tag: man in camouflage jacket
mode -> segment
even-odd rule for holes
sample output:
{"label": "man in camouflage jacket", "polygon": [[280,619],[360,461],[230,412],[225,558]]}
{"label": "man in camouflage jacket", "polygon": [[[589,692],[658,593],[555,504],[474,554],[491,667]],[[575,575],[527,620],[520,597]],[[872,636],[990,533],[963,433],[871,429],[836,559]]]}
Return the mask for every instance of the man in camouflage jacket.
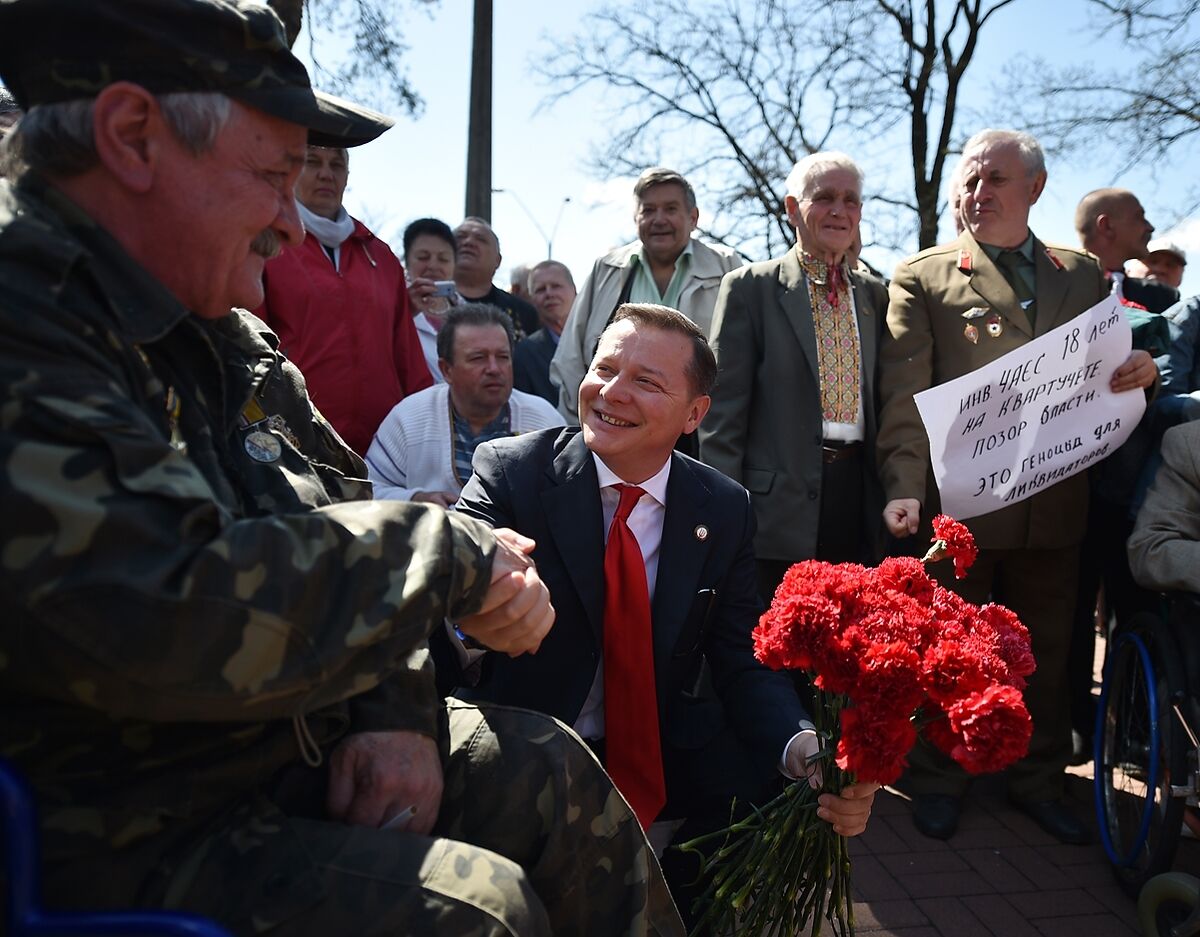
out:
{"label": "man in camouflage jacket", "polygon": [[682,934],[681,925],[635,817],[579,742],[543,716],[445,703],[436,697],[424,638],[447,616],[482,643],[513,654],[536,650],[554,618],[543,586],[525,556],[533,543],[427,506],[371,502],[364,466],[309,404],[301,374],[277,353],[275,336],[251,314],[229,309],[261,302],[262,259],[302,238],[292,193],[307,141],[354,146],[386,130],[386,120],[313,92],[266,7],[222,0],[0,0],[0,75],[28,113],[6,146],[20,161],[0,188],[0,583],[0,751],[27,775],[39,799],[48,902],[57,908],[135,905],[186,908],[214,917],[238,934]]}

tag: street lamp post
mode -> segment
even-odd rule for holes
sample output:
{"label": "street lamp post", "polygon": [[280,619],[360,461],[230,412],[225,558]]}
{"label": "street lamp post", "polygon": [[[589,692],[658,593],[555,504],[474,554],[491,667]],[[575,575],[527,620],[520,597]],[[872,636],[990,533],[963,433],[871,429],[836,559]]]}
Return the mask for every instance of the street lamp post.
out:
{"label": "street lamp post", "polygon": [[568,196],[564,196],[560,204],[553,228],[548,235],[532,212],[514,190],[502,188],[491,188],[493,193],[510,195],[530,221],[541,236],[547,243],[547,259],[552,259],[553,242],[559,228],[565,207],[572,199]]}

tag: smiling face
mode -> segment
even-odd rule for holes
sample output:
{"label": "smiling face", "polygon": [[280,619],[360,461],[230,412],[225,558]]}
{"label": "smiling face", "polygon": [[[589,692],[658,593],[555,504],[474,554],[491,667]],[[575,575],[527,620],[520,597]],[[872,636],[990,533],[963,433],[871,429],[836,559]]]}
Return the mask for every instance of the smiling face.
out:
{"label": "smiling face", "polygon": [[455,272],[455,252],[453,244],[431,234],[421,234],[414,239],[410,248],[405,255],[405,264],[411,277],[416,278],[420,277],[440,281],[452,280]]}
{"label": "smiling face", "polygon": [[1019,247],[1027,237],[1029,212],[1040,196],[1046,181],[1046,172],[1030,173],[1022,158],[1019,147],[1013,142],[987,142],[964,152],[961,166],[962,196],[961,208],[966,226],[979,243],[1005,248]]}
{"label": "smiling face", "polygon": [[860,180],[856,174],[845,168],[831,168],[818,175],[807,187],[800,197],[787,196],[785,205],[790,222],[797,231],[798,238],[804,250],[818,258],[839,261],[857,241],[862,212]]}
{"label": "smiling face", "polygon": [[155,212],[164,230],[173,234],[142,262],[192,313],[208,319],[228,315],[234,306],[252,309],[264,302],[262,278],[265,261],[282,247],[299,243],[304,238],[293,191],[303,163],[307,132],[304,128],[234,102],[229,118],[209,151],[197,157],[170,135],[164,136],[160,161],[161,197]]}
{"label": "smiling face", "polygon": [[673,182],[649,186],[639,197],[635,213],[635,221],[640,239],[646,254],[655,264],[673,264],[687,246],[698,221],[698,209],[688,207],[687,194],[683,186]]}
{"label": "smiling face", "polygon": [[585,445],[624,481],[637,485],[660,471],[680,435],[694,431],[709,408],[710,397],[695,394],[687,372],[694,353],[690,339],[679,333],[622,320],[606,329],[579,391],[579,413]]}
{"label": "smiling face", "polygon": [[331,220],[338,218],[348,180],[348,163],[347,152],[343,149],[308,146],[303,170],[297,183],[296,192],[297,199],[312,213]]}

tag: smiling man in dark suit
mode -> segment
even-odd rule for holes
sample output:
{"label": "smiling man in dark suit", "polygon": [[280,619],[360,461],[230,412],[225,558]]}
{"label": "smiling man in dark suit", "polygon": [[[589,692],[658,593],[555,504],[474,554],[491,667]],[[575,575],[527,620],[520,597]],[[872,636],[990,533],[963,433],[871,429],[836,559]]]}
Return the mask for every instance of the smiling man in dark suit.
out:
{"label": "smiling man in dark suit", "polygon": [[[540,710],[572,724],[596,751],[657,842],[680,841],[727,822],[731,797],[760,802],[782,775],[801,776],[818,743],[788,674],[768,671],[753,657],[751,632],[760,612],[753,550],[754,518],[745,489],[710,468],[672,450],[679,435],[693,432],[706,413],[717,366],[702,331],[674,309],[637,304],[622,306],[604,334],[579,391],[580,430],[547,431],[485,444],[476,453],[473,476],[464,489],[457,511],[498,525],[509,525],[536,541],[533,557],[551,592],[558,619],[535,656],[486,655],[480,682],[459,695]],[[819,814],[848,836],[864,829],[876,786],[856,785],[839,797],[824,794]],[[670,851],[663,867],[686,920],[692,899],[683,886],[695,875]]]}

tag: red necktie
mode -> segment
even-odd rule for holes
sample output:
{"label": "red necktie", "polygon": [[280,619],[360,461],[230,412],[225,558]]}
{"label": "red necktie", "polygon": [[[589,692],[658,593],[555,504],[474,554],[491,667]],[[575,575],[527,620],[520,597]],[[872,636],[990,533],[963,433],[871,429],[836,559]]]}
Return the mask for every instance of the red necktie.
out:
{"label": "red necktie", "polygon": [[610,528],[604,563],[605,581],[604,636],[603,640],[606,767],[615,785],[630,803],[644,828],[648,828],[666,803],[655,681],[650,604],[644,561],[638,542],[626,521],[644,492],[640,487],[619,484],[620,500]]}

